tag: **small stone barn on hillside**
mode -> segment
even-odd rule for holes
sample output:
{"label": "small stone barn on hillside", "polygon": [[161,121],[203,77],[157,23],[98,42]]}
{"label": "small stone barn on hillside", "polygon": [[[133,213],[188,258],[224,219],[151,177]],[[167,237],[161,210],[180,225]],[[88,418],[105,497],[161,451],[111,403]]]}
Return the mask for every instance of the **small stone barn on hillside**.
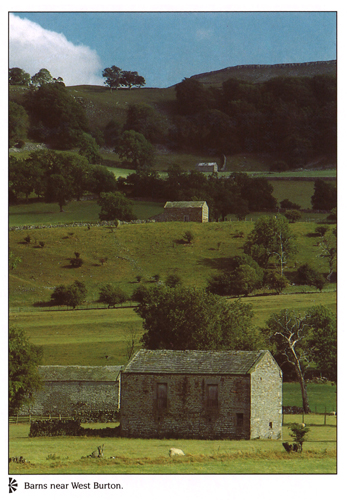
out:
{"label": "small stone barn on hillside", "polygon": [[209,222],[209,211],[207,203],[204,201],[177,201],[173,202],[167,201],[164,207],[164,212],[158,216],[153,219],[159,222],[178,221],[189,222]]}
{"label": "small stone barn on hillside", "polygon": [[43,381],[43,389],[35,394],[35,401],[30,407],[26,406],[22,407],[20,414],[28,414],[40,416],[49,415],[53,416],[76,417],[87,419],[97,418],[111,420],[119,410],[119,374],[122,366],[79,366],[75,365],[65,366],[55,365],[57,366],[39,366],[39,372]]}
{"label": "small stone barn on hillside", "polygon": [[218,166],[216,162],[207,162],[203,163],[198,163],[195,165],[195,169],[200,172],[218,172]]}
{"label": "small stone barn on hillside", "polygon": [[257,438],[280,439],[282,422],[282,374],[281,370],[269,351],[203,351],[139,350],[121,373],[121,435],[127,437],[159,438],[163,437],[209,439],[253,439]]}

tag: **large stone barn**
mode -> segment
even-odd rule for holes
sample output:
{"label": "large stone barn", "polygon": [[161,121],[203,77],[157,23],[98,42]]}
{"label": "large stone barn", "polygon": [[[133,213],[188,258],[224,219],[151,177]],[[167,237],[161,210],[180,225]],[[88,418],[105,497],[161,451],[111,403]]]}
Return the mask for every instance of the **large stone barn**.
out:
{"label": "large stone barn", "polygon": [[164,212],[153,218],[159,222],[177,221],[190,222],[198,222],[200,223],[209,221],[209,210],[206,201],[176,201],[172,202],[168,201],[164,206]]}
{"label": "large stone barn", "polygon": [[163,437],[209,439],[280,439],[282,422],[282,372],[269,351],[202,351],[140,350],[121,372],[121,435],[127,437],[159,438]]}
{"label": "large stone barn", "polygon": [[91,419],[112,420],[119,409],[119,374],[122,366],[71,366],[54,365],[50,366],[39,366],[39,371],[43,384],[42,389],[36,393],[34,402],[29,406],[23,406],[20,411],[21,415],[29,414],[35,416],[49,416],[76,417],[88,420]]}

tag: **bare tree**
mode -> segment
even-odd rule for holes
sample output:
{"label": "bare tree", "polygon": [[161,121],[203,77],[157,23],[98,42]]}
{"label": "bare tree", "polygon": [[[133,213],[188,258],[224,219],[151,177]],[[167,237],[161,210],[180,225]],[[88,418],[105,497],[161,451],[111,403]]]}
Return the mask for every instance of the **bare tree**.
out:
{"label": "bare tree", "polygon": [[304,412],[309,414],[310,410],[305,379],[305,371],[312,359],[312,350],[309,342],[311,335],[310,320],[309,322],[310,315],[306,313],[302,316],[294,310],[283,310],[277,314],[272,314],[267,323],[267,327],[262,330],[266,334],[273,345],[274,351],[284,356],[285,360],[293,366],[299,382],[301,390]]}

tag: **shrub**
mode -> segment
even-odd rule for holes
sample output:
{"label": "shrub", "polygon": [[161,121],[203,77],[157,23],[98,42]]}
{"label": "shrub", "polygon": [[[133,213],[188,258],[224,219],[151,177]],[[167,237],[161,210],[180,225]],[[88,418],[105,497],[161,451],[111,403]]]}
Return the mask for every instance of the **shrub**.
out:
{"label": "shrub", "polygon": [[147,288],[143,285],[139,285],[134,291],[132,295],[131,296],[131,300],[137,302],[142,302],[147,292]]}
{"label": "shrub", "polygon": [[306,435],[309,431],[310,429],[303,424],[297,423],[291,423],[289,427],[291,431],[290,436],[294,438],[294,442],[298,445],[299,449],[298,451],[302,452],[302,447],[303,443],[306,439]]}
{"label": "shrub", "polygon": [[28,234],[24,239],[24,240],[28,245],[31,241],[31,238]]}
{"label": "shrub", "polygon": [[326,226],[319,226],[315,228],[315,233],[322,237],[325,235],[329,228]]}
{"label": "shrub", "polygon": [[185,230],[184,236],[184,240],[188,243],[190,244],[192,242],[194,238],[194,233],[193,235],[192,231],[188,230],[186,232]]}
{"label": "shrub", "polygon": [[169,288],[173,288],[181,284],[182,282],[181,278],[178,275],[172,274],[166,278],[165,283]]}
{"label": "shrub", "polygon": [[45,242],[41,241],[40,240],[39,245],[42,249],[45,245]]}

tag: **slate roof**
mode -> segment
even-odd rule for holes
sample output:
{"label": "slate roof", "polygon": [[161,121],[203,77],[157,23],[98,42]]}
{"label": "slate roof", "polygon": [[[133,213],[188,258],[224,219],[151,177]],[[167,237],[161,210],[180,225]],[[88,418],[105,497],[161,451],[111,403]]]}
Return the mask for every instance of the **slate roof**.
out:
{"label": "slate roof", "polygon": [[106,381],[116,381],[122,366],[87,366],[71,365],[67,366],[57,365],[49,365],[45,366],[39,366],[38,370],[41,376],[44,381],[93,381],[97,382]]}
{"label": "slate roof", "polygon": [[184,351],[176,350],[148,350],[142,349],[133,357],[123,371],[126,373],[150,373],[207,374],[222,374],[245,375],[249,373],[252,369],[260,360],[267,351],[263,350],[257,351],[202,351],[188,350]]}
{"label": "slate roof", "polygon": [[205,203],[206,205],[206,201],[180,201],[172,202],[168,201],[164,206],[164,208],[202,208]]}

